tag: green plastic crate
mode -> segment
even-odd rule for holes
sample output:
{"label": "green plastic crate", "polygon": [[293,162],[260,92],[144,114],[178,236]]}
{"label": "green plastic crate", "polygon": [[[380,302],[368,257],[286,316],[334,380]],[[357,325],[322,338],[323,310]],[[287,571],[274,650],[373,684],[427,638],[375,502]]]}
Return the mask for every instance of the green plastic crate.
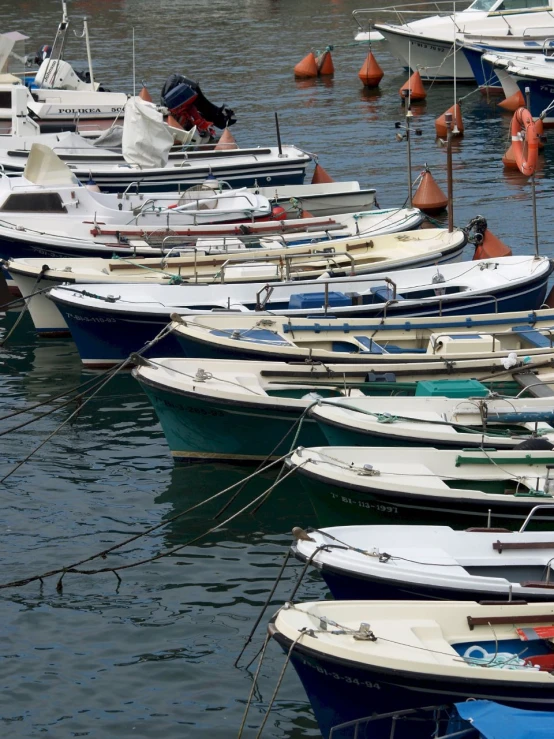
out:
{"label": "green plastic crate", "polygon": [[480,382],[474,379],[468,379],[466,380],[453,380],[421,381],[417,383],[415,395],[431,397],[443,396],[453,398],[480,397],[484,397],[488,395],[488,388]]}

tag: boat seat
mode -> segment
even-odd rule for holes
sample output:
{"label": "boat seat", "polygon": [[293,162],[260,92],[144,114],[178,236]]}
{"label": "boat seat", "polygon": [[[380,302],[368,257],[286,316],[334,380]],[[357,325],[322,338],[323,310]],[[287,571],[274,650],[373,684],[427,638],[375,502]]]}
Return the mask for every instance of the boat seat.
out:
{"label": "boat seat", "polygon": [[548,336],[543,334],[539,331],[530,325],[523,325],[523,326],[512,327],[512,332],[532,347],[537,348],[552,348],[553,344]]}
{"label": "boat seat", "polygon": [[389,285],[384,286],[374,287],[370,288],[370,292],[373,297],[373,302],[387,302],[393,300],[399,301],[404,299],[403,296],[397,293],[395,297],[393,290]]}

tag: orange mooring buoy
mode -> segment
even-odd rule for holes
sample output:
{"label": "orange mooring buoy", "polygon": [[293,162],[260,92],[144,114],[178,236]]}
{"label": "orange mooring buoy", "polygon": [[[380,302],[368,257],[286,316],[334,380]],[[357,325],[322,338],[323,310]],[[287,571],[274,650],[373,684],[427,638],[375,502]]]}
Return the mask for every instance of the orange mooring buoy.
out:
{"label": "orange mooring buoy", "polygon": [[422,173],[420,183],[415,194],[412,199],[413,206],[418,208],[428,214],[435,214],[444,210],[448,204],[448,200],[446,196],[437,184],[429,170],[426,166]]}
{"label": "orange mooring buoy", "polygon": [[452,135],[462,136],[464,132],[464,128],[460,106],[457,102],[435,120],[435,125],[437,137],[442,138],[447,138],[446,114],[450,113],[452,116]]}
{"label": "orange mooring buoy", "polygon": [[170,114],[169,114],[166,122],[169,127],[175,128],[180,130],[184,130],[182,125]]}
{"label": "orange mooring buoy", "polygon": [[232,149],[237,149],[239,148],[236,141],[233,136],[229,130],[227,126],[223,132],[220,138],[215,147],[215,150]]}
{"label": "orange mooring buoy", "polygon": [[298,78],[308,78],[317,77],[318,69],[316,58],[312,51],[307,56],[298,63],[294,68],[294,75]]}
{"label": "orange mooring buoy", "polygon": [[334,74],[334,66],[329,47],[322,54],[318,56],[316,60],[317,66],[317,71],[320,76],[330,76]]}
{"label": "orange mooring buoy", "polygon": [[372,88],[377,87],[384,75],[384,72],[376,60],[372,52],[370,50],[358,74],[358,76],[365,87]]}
{"label": "orange mooring buoy", "polygon": [[314,218],[313,214],[306,210],[302,210],[301,213],[301,218],[303,219]]}
{"label": "orange mooring buoy", "polygon": [[334,180],[320,164],[316,163],[315,169],[312,177],[311,184],[315,184],[330,183],[335,182]]}
{"label": "orange mooring buoy", "polygon": [[494,258],[512,255],[512,250],[507,246],[491,232],[486,228],[483,236],[483,240],[481,244],[476,245],[473,260]]}
{"label": "orange mooring buoy", "polygon": [[410,97],[411,101],[415,102],[424,100],[426,97],[426,92],[419,71],[416,70],[402,86],[399,91],[400,96],[403,100]]}
{"label": "orange mooring buoy", "polygon": [[502,161],[506,169],[514,170],[518,170],[518,167],[513,150],[511,143],[502,158]]}
{"label": "orange mooring buoy", "polygon": [[153,100],[148,90],[144,85],[139,93],[139,97],[144,101],[149,102],[153,102]]}
{"label": "orange mooring buoy", "polygon": [[523,94],[518,89],[518,92],[510,96],[497,105],[507,111],[514,112],[520,107],[525,107],[525,100]]}

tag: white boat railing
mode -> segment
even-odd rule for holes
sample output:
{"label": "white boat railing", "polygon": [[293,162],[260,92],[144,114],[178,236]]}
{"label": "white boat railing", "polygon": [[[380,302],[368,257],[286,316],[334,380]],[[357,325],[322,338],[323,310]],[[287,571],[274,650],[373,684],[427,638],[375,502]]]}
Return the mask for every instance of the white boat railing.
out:
{"label": "white boat railing", "polygon": [[[429,734],[429,739],[459,739],[475,734],[475,729],[471,727],[446,734],[442,733],[439,720],[441,713],[444,717],[443,722],[445,724],[448,717],[447,706],[441,706],[427,706],[419,708],[406,709],[380,714],[375,714],[339,724],[331,728],[328,739],[335,739],[335,735],[340,737],[345,729],[354,729],[353,739],[359,739],[363,736],[367,736],[367,725],[379,721],[390,720],[391,725],[389,739],[395,739],[398,719],[405,731],[407,721],[412,717],[416,725],[424,718],[435,723],[435,730]],[[361,728],[365,729],[362,736]]]}
{"label": "white boat railing", "polygon": [[421,3],[413,3],[367,9],[357,9],[352,12],[354,20],[358,26],[359,30],[363,32],[368,30],[369,26],[373,24],[373,16],[384,14],[382,15],[390,14],[396,16],[400,24],[404,24],[406,21],[403,16],[416,16],[425,17],[431,14],[449,16],[467,9],[469,4],[463,1],[458,3],[447,0],[433,0],[433,1]]}

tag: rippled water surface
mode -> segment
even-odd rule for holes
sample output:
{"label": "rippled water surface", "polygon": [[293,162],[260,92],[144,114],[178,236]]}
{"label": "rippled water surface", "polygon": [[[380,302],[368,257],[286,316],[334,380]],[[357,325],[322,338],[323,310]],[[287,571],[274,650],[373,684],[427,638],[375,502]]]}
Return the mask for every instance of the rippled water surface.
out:
{"label": "rippled water surface", "polygon": [[[252,672],[232,666],[274,579],[290,540],[291,526],[314,523],[309,504],[287,480],[255,515],[242,516],[200,542],[152,563],[123,571],[121,584],[113,574],[65,575],[60,593],[53,578],[0,592],[1,737],[163,737],[235,737],[252,681]],[[132,32],[135,28],[137,85],[144,79],[155,97],[168,73],[178,70],[200,81],[209,98],[232,105],[240,119],[233,132],[241,145],[274,143],[273,112],[279,111],[284,141],[319,153],[323,165],[337,178],[354,178],[377,189],[381,206],[399,205],[407,198],[405,144],[395,141],[394,121],[403,117],[397,91],[406,76],[384,48],[374,47],[386,74],[379,92],[364,92],[356,76],[367,50],[353,45],[352,0],[157,0],[76,0],[68,5],[77,31],[83,14],[89,16],[96,77],[113,89],[132,91]],[[0,487],[2,583],[69,565],[174,516],[240,479],[245,470],[213,463],[174,469],[162,433],[146,399],[130,375],[119,375]],[[462,225],[479,212],[485,214],[494,232],[521,254],[532,248],[530,190],[524,179],[504,175],[500,159],[505,148],[510,119],[469,87],[462,87],[466,136],[454,149],[456,223]],[[6,418],[14,410],[32,405],[87,379],[71,341],[37,341],[26,318],[0,355],[0,429],[2,433],[31,418],[31,414]],[[221,504],[216,502],[188,513],[89,568],[131,564],[177,548],[212,527]],[[279,693],[264,736],[285,737],[319,735],[302,688],[291,669]],[[0,2],[2,30],[18,30],[32,37],[31,49],[51,42],[60,14],[57,0]],[[427,162],[444,188],[445,151],[435,143],[433,119],[452,103],[452,87],[435,85],[415,114],[423,135],[414,139],[414,173]],[[76,410],[72,405],[1,437],[0,474],[5,475]],[[334,43],[335,77],[331,81],[295,82],[291,67],[312,48],[321,48]],[[548,143],[537,181],[541,252],[552,254],[551,147]],[[246,735],[254,737],[284,659],[273,644],[264,663]],[[225,515],[237,510],[272,482],[269,474],[245,489]],[[317,576],[310,575],[300,590],[302,598],[318,599],[326,593]],[[81,40],[71,38],[65,55],[80,69],[87,60]],[[271,608],[285,598],[300,570],[292,566]],[[248,654],[254,656],[264,637],[262,625]],[[12,326],[17,314],[11,313],[1,322],[3,330]]]}

